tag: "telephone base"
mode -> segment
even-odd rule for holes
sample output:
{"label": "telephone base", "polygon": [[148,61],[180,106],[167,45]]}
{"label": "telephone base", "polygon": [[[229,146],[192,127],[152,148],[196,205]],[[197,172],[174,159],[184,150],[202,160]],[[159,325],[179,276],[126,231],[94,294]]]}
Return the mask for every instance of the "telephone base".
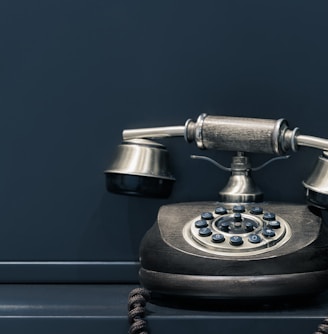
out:
{"label": "telephone base", "polygon": [[305,205],[269,202],[255,203],[233,204],[218,202],[194,202],[165,205],[160,208],[156,222],[143,238],[140,248],[141,269],[139,273],[141,284],[151,291],[165,295],[185,296],[199,298],[235,300],[253,298],[271,299],[304,295],[317,295],[328,288],[328,226],[321,213]]}
{"label": "telephone base", "polygon": [[297,298],[303,295],[308,296],[320,294],[327,288],[328,270],[312,272],[274,275],[248,276],[211,276],[189,275],[175,274],[151,271],[141,268],[139,274],[141,281],[149,290],[154,291],[161,295],[173,295],[179,297],[191,297],[203,299],[228,300],[234,299],[243,300],[258,299],[258,300],[279,298],[290,299]]}

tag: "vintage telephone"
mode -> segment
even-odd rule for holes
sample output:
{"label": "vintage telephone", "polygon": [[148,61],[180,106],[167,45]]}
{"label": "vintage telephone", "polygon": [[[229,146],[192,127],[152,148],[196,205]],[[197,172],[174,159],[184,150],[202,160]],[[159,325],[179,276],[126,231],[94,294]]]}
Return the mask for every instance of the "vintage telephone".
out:
{"label": "vintage telephone", "polygon": [[[236,152],[232,159],[229,182],[219,193],[219,199],[211,202],[193,202],[164,205],[160,208],[156,222],[143,238],[140,248],[141,269],[139,273],[141,284],[152,292],[161,296],[171,296],[221,300],[273,299],[318,294],[328,288],[328,226],[323,217],[328,205],[328,140],[300,134],[299,129],[290,130],[285,119],[276,120],[217,116],[201,114],[196,121],[188,120],[184,126],[178,126],[127,130],[123,130],[123,140],[111,165],[105,172],[109,192],[131,195],[157,197],[168,197],[175,180],[169,170],[168,153],[165,146],[149,139],[179,136],[183,136],[188,143],[195,142],[200,149],[212,149]],[[307,205],[270,202],[264,201],[262,193],[251,177],[252,166],[246,153],[265,153],[284,157],[290,151],[296,152],[301,145],[322,150],[312,174],[303,184],[306,189]],[[204,159],[217,163],[206,157],[197,157]]]}

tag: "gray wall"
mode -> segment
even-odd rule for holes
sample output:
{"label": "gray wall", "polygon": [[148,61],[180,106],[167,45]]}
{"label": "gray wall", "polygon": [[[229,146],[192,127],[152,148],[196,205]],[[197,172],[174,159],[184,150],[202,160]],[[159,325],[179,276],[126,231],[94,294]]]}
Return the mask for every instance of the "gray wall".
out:
{"label": "gray wall", "polygon": [[[327,1],[277,0],[273,1],[76,1],[21,1],[3,0],[0,4],[1,47],[0,58],[0,122],[1,152],[0,175],[0,261],[132,261],[138,259],[138,245],[141,237],[154,221],[158,207],[163,203],[216,199],[219,188],[225,184],[227,174],[202,161],[192,161],[188,155],[200,152],[180,139],[164,140],[171,154],[177,179],[173,195],[167,200],[131,198],[106,193],[103,171],[107,166],[121,137],[121,129],[150,126],[181,125],[189,118],[196,118],[200,113],[267,118],[287,118],[291,128],[298,126],[303,133],[327,137],[328,84]],[[303,148],[288,161],[276,162],[254,176],[268,199],[298,202],[304,202],[304,192],[301,182],[308,174],[320,152]],[[230,154],[222,152],[207,153],[224,164],[229,164]],[[254,156],[254,161],[259,164],[269,158]]]}

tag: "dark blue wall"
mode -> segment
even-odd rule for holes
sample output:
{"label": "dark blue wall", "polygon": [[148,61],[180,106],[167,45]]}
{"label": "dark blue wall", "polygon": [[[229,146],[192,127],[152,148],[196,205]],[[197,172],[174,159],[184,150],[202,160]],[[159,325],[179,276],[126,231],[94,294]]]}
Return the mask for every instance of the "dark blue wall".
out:
{"label": "dark blue wall", "polygon": [[[75,0],[55,1],[29,1],[1,0],[0,5],[0,124],[1,152],[0,175],[0,261],[96,261],[137,260],[139,239],[153,222],[159,205],[175,201],[215,200],[220,187],[224,185],[227,175],[204,162],[189,159],[190,154],[199,152],[194,145],[188,145],[180,139],[165,140],[173,160],[177,180],[174,194],[167,200],[129,198],[106,193],[103,171],[107,166],[121,137],[121,129],[148,126],[181,125],[189,118],[195,118],[201,113],[270,118],[286,118],[292,128],[298,125],[303,133],[327,137],[328,84],[327,1],[272,0],[177,1],[80,1]],[[298,202],[305,200],[301,180],[307,176],[319,153],[315,150],[303,149],[288,161],[274,163],[254,176],[269,199]],[[229,164],[228,155],[221,152],[208,152],[223,164]],[[260,162],[268,157],[254,157]]]}

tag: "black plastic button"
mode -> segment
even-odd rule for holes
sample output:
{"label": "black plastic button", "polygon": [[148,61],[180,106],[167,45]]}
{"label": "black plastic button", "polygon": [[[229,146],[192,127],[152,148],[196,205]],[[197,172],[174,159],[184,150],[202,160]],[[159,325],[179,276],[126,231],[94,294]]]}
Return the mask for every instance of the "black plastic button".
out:
{"label": "black plastic button", "polygon": [[211,212],[203,212],[201,215],[201,219],[210,220],[214,218]]}
{"label": "black plastic button", "polygon": [[215,213],[221,215],[223,215],[227,213],[227,209],[224,207],[218,207],[215,209]]}
{"label": "black plastic button", "polygon": [[281,225],[279,221],[275,220],[271,221],[269,221],[268,224],[269,227],[273,229],[277,229],[281,227]]}
{"label": "black plastic button", "polygon": [[249,221],[245,223],[245,228],[247,232],[250,232],[254,230],[255,228],[254,223],[253,223]]}
{"label": "black plastic button", "polygon": [[220,234],[213,234],[212,237],[212,241],[215,243],[220,243],[225,241],[225,239],[224,235]]}
{"label": "black plastic button", "polygon": [[208,224],[206,220],[197,220],[195,223],[195,227],[198,228],[204,228],[208,226]]}
{"label": "black plastic button", "polygon": [[224,221],[220,223],[220,229],[223,231],[228,231],[230,226],[230,223],[228,221]]}
{"label": "black plastic button", "polygon": [[234,222],[241,222],[242,220],[242,215],[239,213],[235,213],[234,216]]}
{"label": "black plastic button", "polygon": [[249,242],[254,243],[260,243],[262,239],[261,238],[261,237],[256,234],[252,234],[248,236],[248,238]]}
{"label": "black plastic button", "polygon": [[262,230],[262,234],[266,237],[274,237],[275,235],[275,231],[270,228],[265,228]]}
{"label": "black plastic button", "polygon": [[275,220],[275,217],[276,219],[275,213],[269,212],[267,212],[263,214],[263,219],[266,220],[271,221]]}
{"label": "black plastic button", "polygon": [[211,229],[207,227],[203,228],[202,227],[199,231],[199,235],[203,237],[210,236],[212,233]]}
{"label": "black plastic button", "polygon": [[235,205],[233,208],[233,212],[237,213],[241,213],[245,212],[245,206],[241,205]]}
{"label": "black plastic button", "polygon": [[243,244],[243,239],[239,236],[232,236],[230,239],[230,244],[234,246],[238,246]]}
{"label": "black plastic button", "polygon": [[252,207],[250,211],[251,214],[258,215],[263,213],[263,209],[260,207]]}

